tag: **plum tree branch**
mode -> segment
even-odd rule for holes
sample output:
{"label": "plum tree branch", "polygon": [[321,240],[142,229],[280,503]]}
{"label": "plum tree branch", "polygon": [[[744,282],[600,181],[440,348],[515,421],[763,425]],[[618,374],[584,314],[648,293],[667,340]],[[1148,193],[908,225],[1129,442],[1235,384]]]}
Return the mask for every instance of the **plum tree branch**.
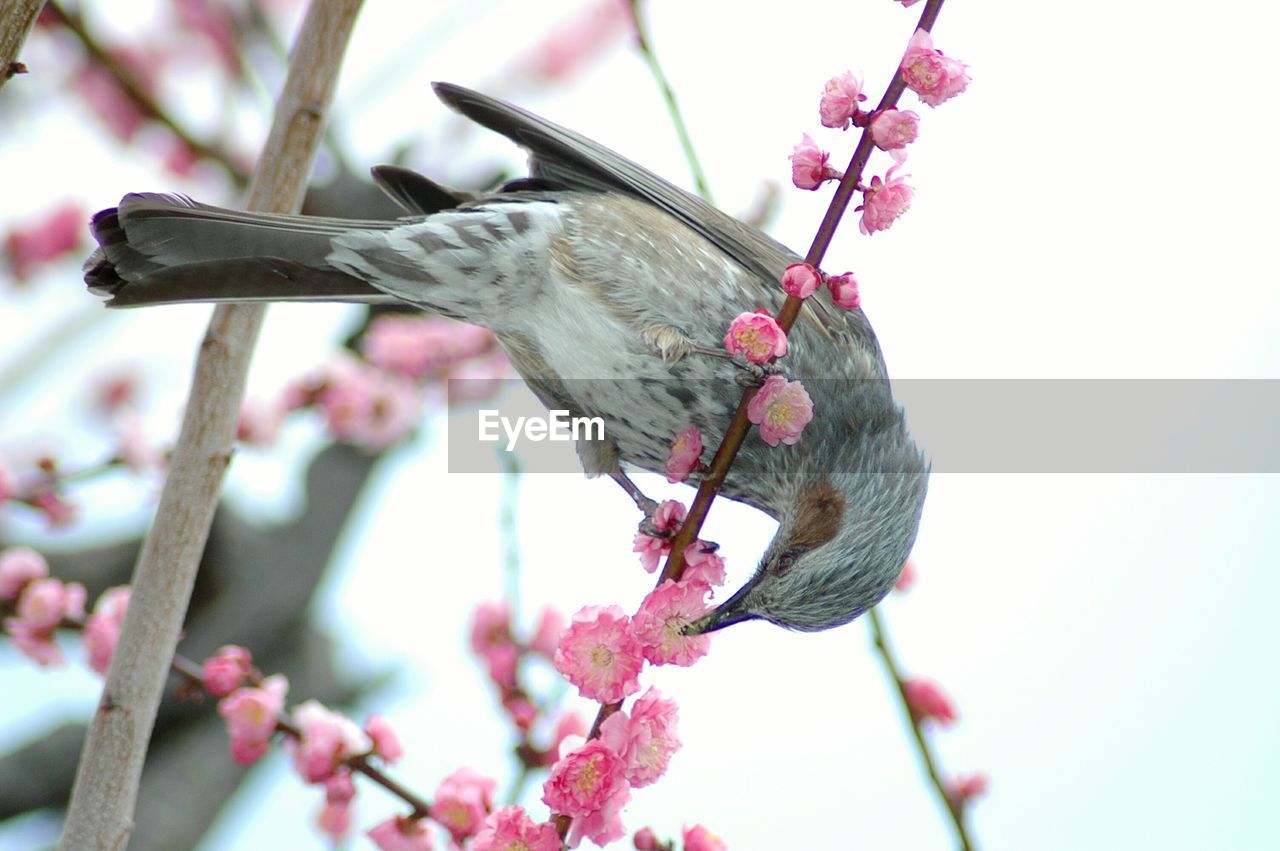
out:
{"label": "plum tree branch", "polygon": [[[234,305],[217,307],[200,348],[186,412],[154,520],[135,566],[131,604],[84,747],[59,848],[66,850],[125,848],[130,837],[137,790],[152,729],[231,451],[249,363],[265,309],[258,305]],[[361,0],[314,0],[302,24],[264,152],[252,179],[247,207],[253,211],[293,212],[300,208],[345,49]]]}

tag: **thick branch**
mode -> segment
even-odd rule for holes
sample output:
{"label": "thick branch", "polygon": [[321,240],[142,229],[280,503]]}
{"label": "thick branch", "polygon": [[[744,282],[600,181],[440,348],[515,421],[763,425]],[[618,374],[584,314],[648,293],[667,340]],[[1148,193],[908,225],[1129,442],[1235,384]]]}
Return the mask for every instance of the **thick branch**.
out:
{"label": "thick branch", "polygon": [[[60,849],[124,849],[132,829],[132,816],[147,745],[232,447],[250,357],[264,314],[263,307],[237,305],[217,307],[200,350],[184,420],[153,524],[135,567],[131,604],[82,755]],[[304,19],[264,153],[252,181],[248,205],[253,210],[291,212],[300,208],[312,160],[323,131],[324,115],[335,87],[340,61],[360,5],[359,0],[315,0]]]}
{"label": "thick branch", "polygon": [[18,61],[20,51],[36,20],[45,0],[12,0],[0,6],[0,87],[15,74],[22,73],[27,69]]}

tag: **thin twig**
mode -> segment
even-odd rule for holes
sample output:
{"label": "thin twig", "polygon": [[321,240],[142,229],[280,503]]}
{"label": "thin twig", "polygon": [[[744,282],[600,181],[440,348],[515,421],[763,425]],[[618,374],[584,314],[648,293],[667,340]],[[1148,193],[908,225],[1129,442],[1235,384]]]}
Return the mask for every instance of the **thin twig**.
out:
{"label": "thin twig", "polygon": [[66,10],[55,0],[50,0],[47,8],[80,43],[91,60],[109,73],[134,105],[141,113],[164,126],[198,157],[216,162],[224,168],[237,186],[242,187],[248,183],[248,176],[236,163],[234,155],[228,150],[218,145],[201,141],[169,114],[146,89],[133,71],[121,62],[89,31],[80,15]]}
{"label": "thin twig", "polygon": [[[250,357],[265,313],[258,305],[226,305],[216,308],[198,355],[190,397],[152,527],[143,544],[133,576],[131,601],[94,718],[86,738],[59,848],[66,850],[125,848],[131,835],[138,785],[152,729],[233,445]],[[248,209],[289,213],[300,208],[345,49],[361,0],[317,0],[307,9],[264,151],[250,188]]]}
{"label": "thin twig", "polygon": [[960,846],[961,851],[977,851],[968,831],[965,819],[966,809],[960,802],[948,794],[946,783],[937,765],[937,759],[918,719],[913,714],[906,690],[906,684],[899,665],[888,641],[887,631],[877,609],[873,607],[867,615],[873,637],[873,644],[896,688],[924,766],[931,782],[952,820]]}
{"label": "thin twig", "polygon": [[708,182],[699,161],[681,111],[678,106],[675,94],[652,48],[640,12],[640,0],[629,0],[637,48],[645,59],[654,78],[662,94],[685,156],[691,170],[696,192],[709,203],[713,203]]}
{"label": "thin twig", "polygon": [[[679,579],[684,569],[684,552],[697,538],[712,503],[723,485],[729,471],[750,429],[747,409],[758,388],[748,387],[744,392],[724,437],[715,453],[682,526],[672,540],[671,551],[656,584]],[[806,256],[806,262],[819,268],[843,215],[861,180],[861,176],[874,146],[869,130],[865,128],[854,153]],[[805,303],[802,299],[788,295],[777,317],[778,325],[789,332]],[[895,105],[906,88],[898,68],[877,107],[880,111]],[[944,0],[928,0],[916,27],[931,32]],[[622,708],[622,702],[601,705],[589,734],[589,740],[598,737],[601,724]],[[557,814],[554,818],[561,839],[565,836],[572,820],[568,816]],[[634,13],[637,0],[629,0]]]}

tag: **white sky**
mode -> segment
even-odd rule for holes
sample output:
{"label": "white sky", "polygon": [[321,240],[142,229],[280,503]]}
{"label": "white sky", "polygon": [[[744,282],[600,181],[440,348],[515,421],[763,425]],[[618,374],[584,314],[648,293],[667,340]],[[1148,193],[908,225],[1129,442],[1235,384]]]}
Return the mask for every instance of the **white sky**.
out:
{"label": "white sky", "polygon": [[[1280,377],[1274,237],[1278,136],[1270,104],[1278,13],[1270,4],[1125,4],[1094,2],[948,4],[935,31],[937,46],[971,64],[971,91],[935,110],[916,105],[924,126],[908,164],[918,193],[912,211],[889,232],[867,239],[846,225],[826,268],[855,270],[895,377]],[[987,771],[993,789],[973,810],[973,831],[983,849],[1275,848],[1280,693],[1274,673],[1278,479],[1274,476],[938,475],[933,481],[917,551],[918,588],[883,607],[901,658],[910,671],[937,679],[958,703],[962,722],[934,738],[947,771]],[[624,820],[671,836],[683,822],[703,822],[737,849],[954,848],[862,623],[819,635],[792,635],[758,623],[729,629],[695,669],[648,671],[644,680],[679,700],[684,747],[659,785],[636,791]],[[344,542],[315,614],[345,635],[356,667],[403,666],[397,688],[378,703],[403,732],[409,755],[397,775],[425,793],[461,764],[508,780],[507,736],[482,673],[465,652],[466,619],[476,602],[502,593],[498,476],[448,476],[442,462],[443,421],[432,420],[420,440],[388,459]],[[789,149],[805,130],[834,147],[852,141],[816,125],[816,97],[826,77],[848,68],[865,75],[874,100],[905,43],[915,14],[885,0],[744,5],[713,1],[651,4],[651,34],[677,90],[720,205],[745,210],[764,179],[787,185]],[[444,113],[426,84],[436,78],[482,87],[554,16],[581,3],[474,3],[370,4],[359,25],[336,109],[353,162],[379,163],[398,140],[420,133],[432,151]],[[629,552],[635,512],[613,485],[563,475],[523,479],[518,513],[526,616],[550,600],[567,612],[593,602],[634,608],[650,583]],[[27,382],[22,406],[0,413],[6,447],[69,433],[67,408],[111,362],[141,366],[149,377],[160,431],[180,403],[204,307],[113,315],[94,324],[75,351],[46,360]],[[82,111],[61,108],[6,129],[0,148],[7,163],[0,227],[69,196],[103,207],[128,190],[185,188],[85,131]],[[521,101],[687,185],[687,170],[643,62],[622,49],[562,91],[524,94]],[[282,774],[279,759],[260,772],[204,851],[254,847],[325,848],[305,827],[320,797]],[[341,307],[273,308],[252,382],[263,393],[320,359],[351,314]],[[31,697],[0,702],[0,742],[21,740],[53,717],[86,716],[98,693],[87,674],[43,674],[6,661],[3,692]],[[97,311],[70,263],[27,294],[3,294],[0,323],[12,353],[75,313]],[[264,512],[289,512],[299,494],[275,481],[307,446],[305,431],[293,434],[284,459],[240,458],[228,488]],[[748,576],[772,530],[749,508],[718,502],[705,535],[722,543],[735,584]],[[787,189],[773,234],[803,252],[827,198]],[[138,512],[105,505],[91,529],[138,521]],[[391,811],[390,801],[367,793],[358,818],[371,825]],[[484,156],[520,158],[503,140],[474,137]],[[435,176],[471,174],[475,163],[439,162]],[[646,489],[689,497],[688,490],[645,481]],[[385,62],[410,55],[391,82]]]}

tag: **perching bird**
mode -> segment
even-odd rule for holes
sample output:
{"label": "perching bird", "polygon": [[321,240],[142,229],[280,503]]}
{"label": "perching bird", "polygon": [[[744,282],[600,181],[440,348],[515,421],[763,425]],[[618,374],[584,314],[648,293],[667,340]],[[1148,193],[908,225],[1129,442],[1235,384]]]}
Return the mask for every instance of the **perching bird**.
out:
{"label": "perching bird", "polygon": [[[531,175],[479,196],[455,192],[403,168],[377,167],[372,176],[411,216],[387,222],[234,212],[167,195],[131,194],[92,218],[99,247],[86,263],[85,281],[114,308],[196,301],[401,301],[492,329],[519,374],[548,407],[605,420],[605,440],[579,441],[579,455],[588,474],[609,474],[629,487],[621,463],[660,473],[676,431],[696,425],[708,446],[718,446],[741,394],[734,362],[709,356],[737,314],[763,307],[775,314],[784,297],[778,278],[798,257],[782,245],[602,146],[519,108],[458,86],[439,83],[434,90],[447,105],[529,150]],[[838,309],[816,296],[809,299],[789,336],[788,373],[803,382],[814,403],[814,417],[797,445],[768,447],[756,432],[748,437],[722,491],[777,518],[779,527],[755,574],[736,594],[690,628],[703,633],[755,617],[796,630],[816,631],[847,623],[877,603],[894,583],[915,540],[929,473],[893,399],[879,345],[863,312]]]}

